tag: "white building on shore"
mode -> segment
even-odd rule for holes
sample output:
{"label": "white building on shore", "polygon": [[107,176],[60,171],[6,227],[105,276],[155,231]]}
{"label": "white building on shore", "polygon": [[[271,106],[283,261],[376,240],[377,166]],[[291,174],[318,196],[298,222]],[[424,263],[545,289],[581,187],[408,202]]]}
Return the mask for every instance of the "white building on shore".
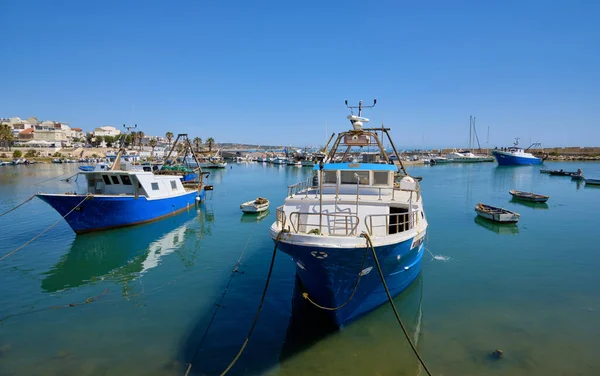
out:
{"label": "white building on shore", "polygon": [[116,128],[112,126],[104,126],[96,128],[93,132],[94,137],[99,136],[103,136],[101,137],[108,136],[113,136],[113,137],[121,134],[121,131]]}

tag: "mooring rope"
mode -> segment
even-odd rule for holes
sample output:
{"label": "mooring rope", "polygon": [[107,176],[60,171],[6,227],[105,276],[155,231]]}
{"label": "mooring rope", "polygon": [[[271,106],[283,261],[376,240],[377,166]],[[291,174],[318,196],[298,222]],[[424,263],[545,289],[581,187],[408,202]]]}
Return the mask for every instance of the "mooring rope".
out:
{"label": "mooring rope", "polygon": [[382,283],[387,295],[390,304],[392,308],[398,322],[404,334],[412,349],[426,373],[430,376],[432,375],[431,373],[410,337],[406,328],[403,323],[401,318],[397,310],[392,297],[390,293],[380,264],[370,236],[366,233],[362,233],[361,236],[365,237],[367,242],[367,246],[370,247],[372,254],[380,276]]}
{"label": "mooring rope", "polygon": [[70,308],[91,303],[97,300],[108,293],[111,290],[107,287],[102,293],[96,296],[89,297],[82,302],[65,304],[63,305],[56,305],[29,311],[12,314],[8,315],[4,317],[0,318],[0,322],[7,320],[9,318],[19,316],[36,313],[48,310],[64,308]]}
{"label": "mooring rope", "polygon": [[35,186],[36,186],[44,183],[61,177],[67,174],[73,173],[71,172],[73,171],[68,171],[68,172],[61,174],[45,180],[38,182],[32,185]]}
{"label": "mooring rope", "polygon": [[362,264],[359,272],[357,278],[353,291],[349,298],[341,305],[337,307],[328,307],[322,306],[312,300],[309,296],[307,292],[302,293],[303,298],[307,300],[312,304],[318,308],[325,310],[331,311],[335,311],[340,309],[347,305],[351,301],[355,294],[357,290],[360,281],[363,275],[363,271],[365,266],[369,250],[370,249],[366,248]]}
{"label": "mooring rope", "polygon": [[17,209],[33,199],[34,197],[35,199],[35,194],[34,194],[26,200],[18,205],[12,208],[7,211],[3,212],[0,216],[1,217]]}
{"label": "mooring rope", "polygon": [[[246,338],[240,349],[234,359],[230,363],[226,369],[219,375],[223,376],[228,373],[238,360],[244,351],[250,339],[259,317],[264,303],[265,297],[267,292],[273,269],[278,246],[282,234],[289,231],[283,228],[278,234],[276,238],[274,248],[268,273],[264,288],[258,308],[251,326]],[[188,376],[190,371],[192,367],[192,363],[190,363],[186,371],[185,376]]]}
{"label": "mooring rope", "polygon": [[241,263],[241,261],[248,247],[250,241],[253,236],[255,231],[258,224],[255,224],[253,229],[247,241],[245,246],[237,260],[236,264],[232,270],[230,277],[226,286],[220,298],[216,304],[212,316],[198,345],[196,351],[189,364],[187,370],[185,374],[187,376],[191,369],[192,364],[198,355],[206,337],[211,327],[216,316],[218,311],[222,306],[221,304],[227,292],[235,274],[235,273],[239,273],[238,269]]}
{"label": "mooring rope", "polygon": [[84,203],[83,202],[91,198],[92,196],[88,194],[84,198],[81,202],[80,202],[67,213],[54,223],[43,231],[12,251],[1,257],[0,256],[0,261],[4,260],[5,259],[15,253],[35,240],[51,229],[75,210]]}

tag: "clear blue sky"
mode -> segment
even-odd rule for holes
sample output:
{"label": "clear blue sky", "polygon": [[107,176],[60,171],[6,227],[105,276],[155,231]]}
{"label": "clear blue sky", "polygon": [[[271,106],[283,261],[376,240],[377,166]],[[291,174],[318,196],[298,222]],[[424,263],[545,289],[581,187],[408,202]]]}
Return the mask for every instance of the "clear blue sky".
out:
{"label": "clear blue sky", "polygon": [[167,131],[214,138],[218,142],[239,142],[269,144],[319,145],[324,143],[326,122],[329,132],[347,129],[345,101],[379,99],[375,109],[367,113],[373,124],[391,126],[395,142],[403,147],[459,147],[467,144],[469,115],[476,115],[480,140],[485,144],[489,125],[491,147],[510,144],[514,137],[521,137],[522,144],[539,140],[546,146],[600,146],[600,1],[522,1],[328,1],[59,1],[0,0],[0,78],[0,117],[18,116],[61,121],[89,130],[102,125],[137,124],[146,134],[163,135]]}

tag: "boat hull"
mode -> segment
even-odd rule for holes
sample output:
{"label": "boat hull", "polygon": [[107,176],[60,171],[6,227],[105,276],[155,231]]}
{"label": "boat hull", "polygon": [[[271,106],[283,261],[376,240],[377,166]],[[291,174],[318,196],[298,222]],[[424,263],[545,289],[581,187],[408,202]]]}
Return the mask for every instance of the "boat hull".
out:
{"label": "boat hull", "polygon": [[[388,300],[370,249],[365,247],[349,248],[332,248],[298,245],[281,241],[278,245],[279,249],[292,257],[296,263],[296,274],[303,287],[301,293],[306,292],[312,301],[324,307],[339,307],[348,301],[354,291],[357,279],[362,267],[362,276],[352,299],[344,306],[337,310],[324,310],[333,325],[340,326],[380,306]],[[411,249],[413,238],[400,243],[374,247],[389,289],[392,296],[398,295],[416,279],[420,272],[423,246],[420,242]],[[364,253],[369,252],[363,267]]]}
{"label": "boat hull", "polygon": [[586,178],[585,181],[586,185],[600,185],[600,179],[592,179]]}
{"label": "boat hull", "polygon": [[532,157],[525,157],[512,155],[510,152],[505,152],[493,150],[492,153],[498,163],[498,165],[503,166],[531,165],[537,165],[542,164],[542,160],[540,158]]}
{"label": "boat hull", "polygon": [[501,223],[516,223],[518,222],[520,218],[514,214],[507,214],[493,213],[478,211],[477,209],[477,215],[485,219],[496,222]]}
{"label": "boat hull", "polygon": [[201,192],[191,191],[179,196],[150,200],[143,196],[136,198],[132,196],[92,196],[68,215],[67,214],[84,199],[86,195],[52,194],[38,194],[37,196],[56,210],[61,216],[65,216],[66,221],[77,234],[135,225],[149,222],[175,214],[192,207],[197,203],[197,196],[203,201],[205,193],[203,189]]}
{"label": "boat hull", "polygon": [[536,195],[528,193],[522,192],[510,191],[509,193],[516,199],[524,201],[540,203],[544,203],[549,200],[549,196],[540,195]]}

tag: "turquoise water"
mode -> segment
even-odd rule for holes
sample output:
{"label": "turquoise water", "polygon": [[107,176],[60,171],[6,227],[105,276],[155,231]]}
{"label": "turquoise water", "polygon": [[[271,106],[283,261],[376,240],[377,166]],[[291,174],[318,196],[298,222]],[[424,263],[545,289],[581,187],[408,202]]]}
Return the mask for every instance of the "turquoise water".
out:
{"label": "turquoise water", "polygon": [[[63,220],[43,236],[0,263],[0,375],[182,375],[192,360],[192,374],[209,375],[221,373],[238,351],[251,324],[260,298],[274,245],[267,233],[288,185],[304,179],[311,171],[302,168],[234,164],[232,169],[212,171],[208,182],[216,187],[201,207],[149,225],[76,236]],[[537,167],[500,168],[491,163],[409,168],[414,175],[421,175],[425,207],[430,225],[421,275],[410,288],[394,300],[430,369],[437,375],[600,375],[596,342],[600,335],[600,261],[598,239],[600,189],[577,184],[568,178],[540,174]],[[420,369],[388,305],[383,306],[338,332],[327,332],[301,310],[292,310],[295,266],[285,254],[279,254],[265,304],[249,347],[229,374],[244,375],[417,375]],[[66,178],[76,172],[76,165],[0,166],[0,213],[38,192],[60,192],[84,189],[82,182],[44,181],[58,175]],[[60,219],[59,215],[37,198],[0,219],[0,255],[6,254]],[[519,211],[522,220],[515,226],[500,226],[476,219],[473,207],[479,201]],[[272,201],[271,211],[263,218],[244,216],[239,209],[239,203],[264,195]],[[510,188],[551,195],[547,205],[527,205],[511,200]],[[600,163],[547,163],[547,167],[575,170],[580,166],[588,177],[600,177]],[[504,360],[493,360],[487,355],[496,348],[504,350]],[[232,270],[243,251],[242,264],[230,280]],[[220,300],[220,306],[207,333],[207,327]]]}

